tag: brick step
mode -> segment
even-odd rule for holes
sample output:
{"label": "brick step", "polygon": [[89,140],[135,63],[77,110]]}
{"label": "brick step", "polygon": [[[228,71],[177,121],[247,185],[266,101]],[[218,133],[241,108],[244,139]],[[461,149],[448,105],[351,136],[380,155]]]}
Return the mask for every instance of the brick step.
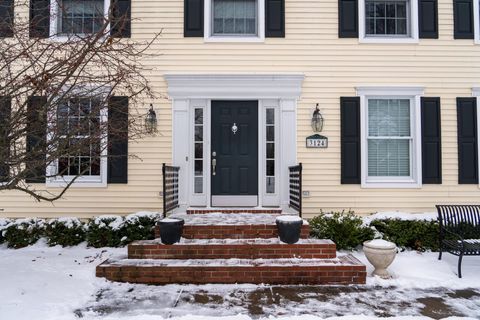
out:
{"label": "brick step", "polygon": [[280,214],[282,213],[282,209],[234,209],[230,208],[222,209],[223,208],[208,209],[190,208],[186,210],[187,215],[188,214],[204,214],[213,213],[236,214],[242,213],[261,214]]}
{"label": "brick step", "polygon": [[109,280],[123,282],[164,285],[165,284],[206,284],[210,283],[225,284],[241,283],[290,284],[366,284],[366,267],[358,260],[350,255],[332,259],[266,259],[252,260],[248,259],[184,260],[127,259],[119,260],[107,260],[97,267],[96,272],[97,277],[104,277]]}
{"label": "brick step", "polygon": [[[188,239],[248,239],[261,238],[265,239],[278,237],[277,227],[274,220],[280,215],[274,214],[251,214],[247,213],[235,214],[210,213],[206,214],[175,215],[171,217],[180,217],[185,220],[185,224],[182,237]],[[301,238],[308,238],[310,233],[310,227],[305,219],[301,233]],[[155,234],[156,238],[160,238],[160,231],[158,225],[155,229]]]}
{"label": "brick step", "polygon": [[184,239],[179,243],[172,245],[163,245],[160,240],[135,241],[128,246],[128,259],[227,259],[231,258],[246,259],[256,259],[301,258],[306,259],[310,258],[323,259],[336,258],[336,244],[330,240],[312,239],[302,239],[295,244],[287,244],[283,243],[277,238],[270,239],[207,239],[203,240],[195,239]]}

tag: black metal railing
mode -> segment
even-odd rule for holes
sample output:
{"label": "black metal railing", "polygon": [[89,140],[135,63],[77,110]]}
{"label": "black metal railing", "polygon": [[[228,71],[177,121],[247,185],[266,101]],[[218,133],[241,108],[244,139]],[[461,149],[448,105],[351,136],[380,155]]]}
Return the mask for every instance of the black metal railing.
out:
{"label": "black metal railing", "polygon": [[166,218],[168,212],[174,209],[179,207],[179,200],[178,196],[179,188],[179,173],[180,167],[168,166],[164,162],[162,166],[163,184],[163,214]]}
{"label": "black metal railing", "polygon": [[300,217],[302,216],[302,163],[297,164],[299,165],[289,167],[289,207],[292,208],[298,212]]}

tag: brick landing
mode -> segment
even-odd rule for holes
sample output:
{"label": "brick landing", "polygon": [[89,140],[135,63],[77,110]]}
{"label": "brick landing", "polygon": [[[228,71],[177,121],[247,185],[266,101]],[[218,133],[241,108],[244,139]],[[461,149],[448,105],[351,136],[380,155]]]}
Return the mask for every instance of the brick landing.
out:
{"label": "brick landing", "polygon": [[298,243],[290,245],[285,244],[276,239],[257,239],[221,240],[217,239],[201,240],[187,240],[183,239],[180,243],[172,245],[163,245],[160,240],[138,241],[131,243],[128,247],[128,259],[227,259],[231,258],[244,259],[278,259],[282,258],[329,259],[336,257],[336,245],[331,240],[309,239],[302,239]]}
{"label": "brick landing", "polygon": [[366,269],[364,265],[350,254],[334,259],[310,259],[242,260],[238,259],[224,260],[149,260],[126,259],[115,261],[106,261],[97,267],[96,275],[113,281],[161,285],[175,283],[182,284],[186,283],[195,284],[221,283],[226,284],[240,283],[267,284],[360,284],[366,283]]}

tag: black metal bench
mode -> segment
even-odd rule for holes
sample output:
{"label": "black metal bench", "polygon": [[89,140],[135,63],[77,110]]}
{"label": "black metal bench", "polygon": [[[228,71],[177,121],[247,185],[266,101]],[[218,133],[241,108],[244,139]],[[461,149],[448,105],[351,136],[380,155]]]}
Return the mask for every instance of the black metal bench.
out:
{"label": "black metal bench", "polygon": [[461,265],[463,256],[480,256],[480,205],[436,205],[440,230],[439,243],[440,250],[438,259],[441,260],[443,250],[459,257],[458,264],[458,277],[462,278],[461,269]]}

